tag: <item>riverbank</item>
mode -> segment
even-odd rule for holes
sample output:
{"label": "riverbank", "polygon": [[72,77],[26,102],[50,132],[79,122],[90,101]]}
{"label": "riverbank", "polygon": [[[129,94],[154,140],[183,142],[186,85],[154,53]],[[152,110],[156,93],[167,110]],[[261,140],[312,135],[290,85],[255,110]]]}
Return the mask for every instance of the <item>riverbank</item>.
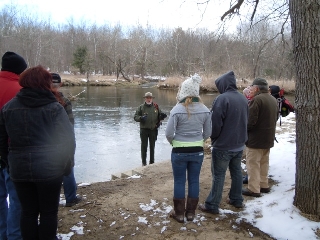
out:
{"label": "riverbank", "polygon": [[[82,75],[61,74],[63,86],[83,86],[87,85],[92,86],[138,86],[144,84],[149,83],[149,81],[138,78],[128,81],[120,77],[117,81],[116,76],[93,75],[89,77],[89,82],[86,78],[86,76]],[[161,89],[173,89],[178,90],[179,86],[187,77],[169,77],[164,80],[153,81],[155,84],[155,86]],[[295,94],[295,82],[287,80],[277,80],[267,79],[270,86],[271,85],[277,85],[285,89],[285,94]],[[202,82],[200,86],[200,92],[218,92],[214,84],[214,80],[220,76],[212,76],[208,77],[203,75]],[[253,81],[242,78],[238,78],[237,81],[237,86],[239,90],[242,90],[248,86]]]}
{"label": "riverbank", "polygon": [[[59,209],[59,222],[58,231],[60,234],[60,239],[90,239],[94,240],[117,239],[173,239],[177,240],[192,239],[237,239],[241,240],[248,239],[274,239],[244,220],[238,220],[241,211],[226,203],[227,197],[231,182],[229,172],[227,172],[226,180],[224,188],[220,214],[216,215],[207,214],[197,210],[195,220],[192,222],[179,223],[173,220],[168,216],[173,206],[172,200],[173,184],[172,170],[170,161],[165,161],[134,170],[142,174],[128,178],[91,184],[81,183],[78,188],[78,193],[84,196],[84,200],[70,209],[62,206]],[[204,201],[211,188],[211,154],[206,153],[200,177],[200,202]],[[251,197],[245,197],[245,200],[252,199]]]}

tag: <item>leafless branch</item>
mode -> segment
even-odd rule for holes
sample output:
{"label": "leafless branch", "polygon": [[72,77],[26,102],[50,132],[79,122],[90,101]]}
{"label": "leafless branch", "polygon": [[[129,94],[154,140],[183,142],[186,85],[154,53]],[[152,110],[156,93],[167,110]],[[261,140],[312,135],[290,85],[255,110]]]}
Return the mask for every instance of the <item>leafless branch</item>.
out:
{"label": "leafless branch", "polygon": [[244,1],[245,0],[238,0],[237,4],[236,4],[232,7],[226,12],[225,12],[221,18],[222,22],[226,16],[230,14],[230,15],[235,13],[235,12],[239,11],[240,8]]}
{"label": "leafless branch", "polygon": [[254,9],[251,17],[250,19],[252,22],[255,15],[257,9],[258,3],[259,5],[259,0],[256,0],[255,3]]}

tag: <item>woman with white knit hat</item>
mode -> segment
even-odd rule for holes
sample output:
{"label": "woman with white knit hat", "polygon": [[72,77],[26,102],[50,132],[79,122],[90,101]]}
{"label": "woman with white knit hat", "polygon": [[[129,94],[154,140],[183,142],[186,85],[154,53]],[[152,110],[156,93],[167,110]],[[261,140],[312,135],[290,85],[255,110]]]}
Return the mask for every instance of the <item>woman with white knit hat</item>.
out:
{"label": "woman with white knit hat", "polygon": [[[203,145],[205,140],[211,135],[211,116],[210,111],[201,101],[199,94],[201,79],[199,75],[196,74],[183,82],[177,95],[178,104],[171,110],[166,130],[166,135],[167,139],[172,146],[171,160],[174,180],[174,194],[173,198],[174,206],[174,211],[170,216],[180,223],[184,223],[184,214],[188,221],[193,221],[199,198],[199,177],[204,155]],[[187,203],[185,206],[185,189],[186,177],[188,180],[188,192]]]}

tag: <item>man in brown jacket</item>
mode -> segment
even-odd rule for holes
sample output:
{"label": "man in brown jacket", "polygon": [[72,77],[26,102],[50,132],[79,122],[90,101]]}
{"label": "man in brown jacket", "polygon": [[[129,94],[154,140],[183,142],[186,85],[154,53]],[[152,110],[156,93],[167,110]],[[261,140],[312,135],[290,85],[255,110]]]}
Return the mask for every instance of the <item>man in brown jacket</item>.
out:
{"label": "man in brown jacket", "polygon": [[258,78],[253,81],[250,91],[254,92],[254,96],[249,105],[248,132],[248,139],[246,143],[246,163],[248,175],[248,189],[243,189],[242,194],[247,196],[260,197],[260,193],[268,193],[270,190],[268,183],[269,157],[270,150],[274,145],[276,124],[278,117],[278,111],[279,111],[276,99],[268,93],[268,84],[266,80],[261,78]]}

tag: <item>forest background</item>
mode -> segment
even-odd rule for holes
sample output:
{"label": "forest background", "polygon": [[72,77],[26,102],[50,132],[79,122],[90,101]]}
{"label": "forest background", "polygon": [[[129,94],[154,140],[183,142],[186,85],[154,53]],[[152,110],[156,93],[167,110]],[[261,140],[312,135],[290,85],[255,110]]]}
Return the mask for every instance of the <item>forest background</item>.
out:
{"label": "forest background", "polygon": [[93,75],[106,75],[120,77],[128,81],[145,78],[151,76],[170,77],[174,76],[185,77],[197,72],[207,79],[233,69],[237,77],[245,82],[259,76],[270,80],[286,82],[294,79],[293,60],[290,27],[288,21],[271,21],[266,18],[254,24],[249,19],[240,23],[234,33],[229,33],[222,28],[212,31],[203,28],[185,30],[179,27],[172,29],[138,25],[129,27],[91,24],[90,23],[69,21],[64,24],[55,24],[48,20],[42,19],[10,3],[0,10],[0,53],[2,54],[6,51],[14,51],[22,55],[26,60],[29,67],[41,64],[53,72],[73,74],[86,74],[88,79]]}

